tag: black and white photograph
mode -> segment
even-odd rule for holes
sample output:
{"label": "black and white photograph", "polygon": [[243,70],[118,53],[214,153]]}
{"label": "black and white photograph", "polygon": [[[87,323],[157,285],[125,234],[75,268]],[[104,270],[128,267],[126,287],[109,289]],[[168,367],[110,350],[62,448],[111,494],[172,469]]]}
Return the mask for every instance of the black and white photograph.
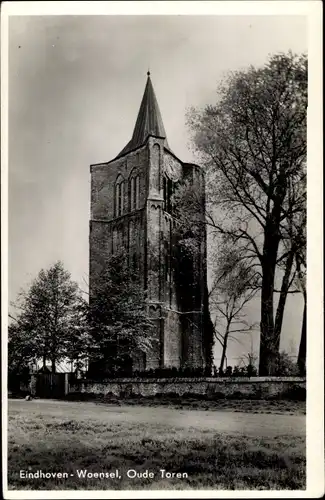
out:
{"label": "black and white photograph", "polygon": [[190,498],[250,495],[316,497],[324,495],[322,263],[321,72],[321,2],[143,2],[48,2],[4,2],[1,16],[2,144],[2,377],[5,498],[72,498],[73,489],[84,498],[170,498],[180,495]]}

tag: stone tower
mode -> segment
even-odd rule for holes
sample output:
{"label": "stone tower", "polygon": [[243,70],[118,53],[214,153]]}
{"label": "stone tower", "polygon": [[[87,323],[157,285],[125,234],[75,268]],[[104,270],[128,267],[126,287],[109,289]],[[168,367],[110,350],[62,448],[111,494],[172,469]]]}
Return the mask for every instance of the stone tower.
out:
{"label": "stone tower", "polygon": [[186,180],[193,184],[204,200],[204,176],[202,170],[196,165],[182,162],[170,149],[149,72],[147,82],[131,140],[112,161],[91,165],[91,212],[89,244],[90,248],[90,298],[94,292],[95,285],[109,256],[123,245],[127,250],[131,259],[136,260],[144,286],[148,293],[148,305],[150,313],[154,320],[158,342],[156,347],[144,356],[133,358],[133,368],[142,370],[167,367],[192,368],[205,367],[207,363],[206,337],[210,325],[207,304],[206,269],[206,233],[202,230],[202,236],[197,243],[199,247],[199,258],[182,258],[177,239],[175,227],[176,223],[173,213],[173,193],[179,184]]}

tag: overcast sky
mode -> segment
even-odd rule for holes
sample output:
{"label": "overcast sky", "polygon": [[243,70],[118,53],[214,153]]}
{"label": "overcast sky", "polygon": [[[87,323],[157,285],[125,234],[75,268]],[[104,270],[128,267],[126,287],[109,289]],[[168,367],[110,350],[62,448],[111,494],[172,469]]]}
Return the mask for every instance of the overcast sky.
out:
{"label": "overcast sky", "polygon": [[[189,138],[185,123],[185,111],[190,105],[199,106],[214,102],[218,83],[227,71],[265,63],[269,54],[281,51],[307,52],[306,22],[304,17],[196,16],[45,16],[39,17],[11,17],[9,24],[9,300],[14,300],[20,288],[25,287],[40,269],[59,259],[81,285],[88,275],[89,185],[89,164],[111,160],[130,140],[146,81],[146,73],[149,68],[171,148],[180,159],[189,162],[192,158],[188,146]],[[285,319],[282,347],[295,354],[299,342],[302,312],[302,304],[299,296],[290,297]],[[240,344],[233,344],[229,351],[229,358],[239,356],[243,349]],[[259,322],[259,305],[251,308],[252,317]],[[258,349],[257,336],[254,341],[254,350]]]}

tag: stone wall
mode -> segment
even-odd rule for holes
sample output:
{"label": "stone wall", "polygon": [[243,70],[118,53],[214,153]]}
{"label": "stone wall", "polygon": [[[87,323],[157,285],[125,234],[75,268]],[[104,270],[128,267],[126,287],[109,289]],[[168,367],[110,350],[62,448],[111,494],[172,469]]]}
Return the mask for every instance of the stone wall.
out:
{"label": "stone wall", "polygon": [[267,399],[273,399],[282,398],[295,399],[294,395],[300,393],[299,400],[306,389],[306,379],[298,377],[261,377],[247,378],[243,377],[237,378],[232,377],[230,378],[196,378],[191,379],[187,378],[173,379],[118,379],[101,382],[92,381],[88,380],[84,381],[78,381],[75,385],[71,385],[69,389],[69,393],[86,393],[96,395],[113,395],[118,397],[129,396],[151,397],[156,395],[169,397],[167,395],[190,396],[202,396],[202,398]]}

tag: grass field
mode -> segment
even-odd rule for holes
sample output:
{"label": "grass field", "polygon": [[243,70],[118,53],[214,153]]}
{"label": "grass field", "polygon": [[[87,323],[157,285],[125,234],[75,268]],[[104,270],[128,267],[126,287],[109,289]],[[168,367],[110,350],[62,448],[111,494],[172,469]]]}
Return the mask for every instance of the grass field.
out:
{"label": "grass field", "polygon": [[[42,404],[34,402],[16,401],[9,403],[8,441],[8,489],[205,489],[305,489],[305,440],[304,431],[298,427],[304,420],[304,416],[276,415],[259,415],[219,411],[205,411],[156,408],[139,408],[133,407],[109,408],[91,403],[47,402]],[[66,473],[68,478],[28,479],[20,478],[20,471],[34,473],[38,470],[53,473]],[[91,473],[112,472],[118,469],[119,478],[79,478],[77,471],[86,470]],[[127,477],[127,471],[133,469],[142,474],[147,470],[154,474],[153,478],[136,477],[132,479]],[[177,478],[162,478],[160,469],[172,472],[186,473],[189,477]],[[225,431],[229,420],[229,433]]]}

